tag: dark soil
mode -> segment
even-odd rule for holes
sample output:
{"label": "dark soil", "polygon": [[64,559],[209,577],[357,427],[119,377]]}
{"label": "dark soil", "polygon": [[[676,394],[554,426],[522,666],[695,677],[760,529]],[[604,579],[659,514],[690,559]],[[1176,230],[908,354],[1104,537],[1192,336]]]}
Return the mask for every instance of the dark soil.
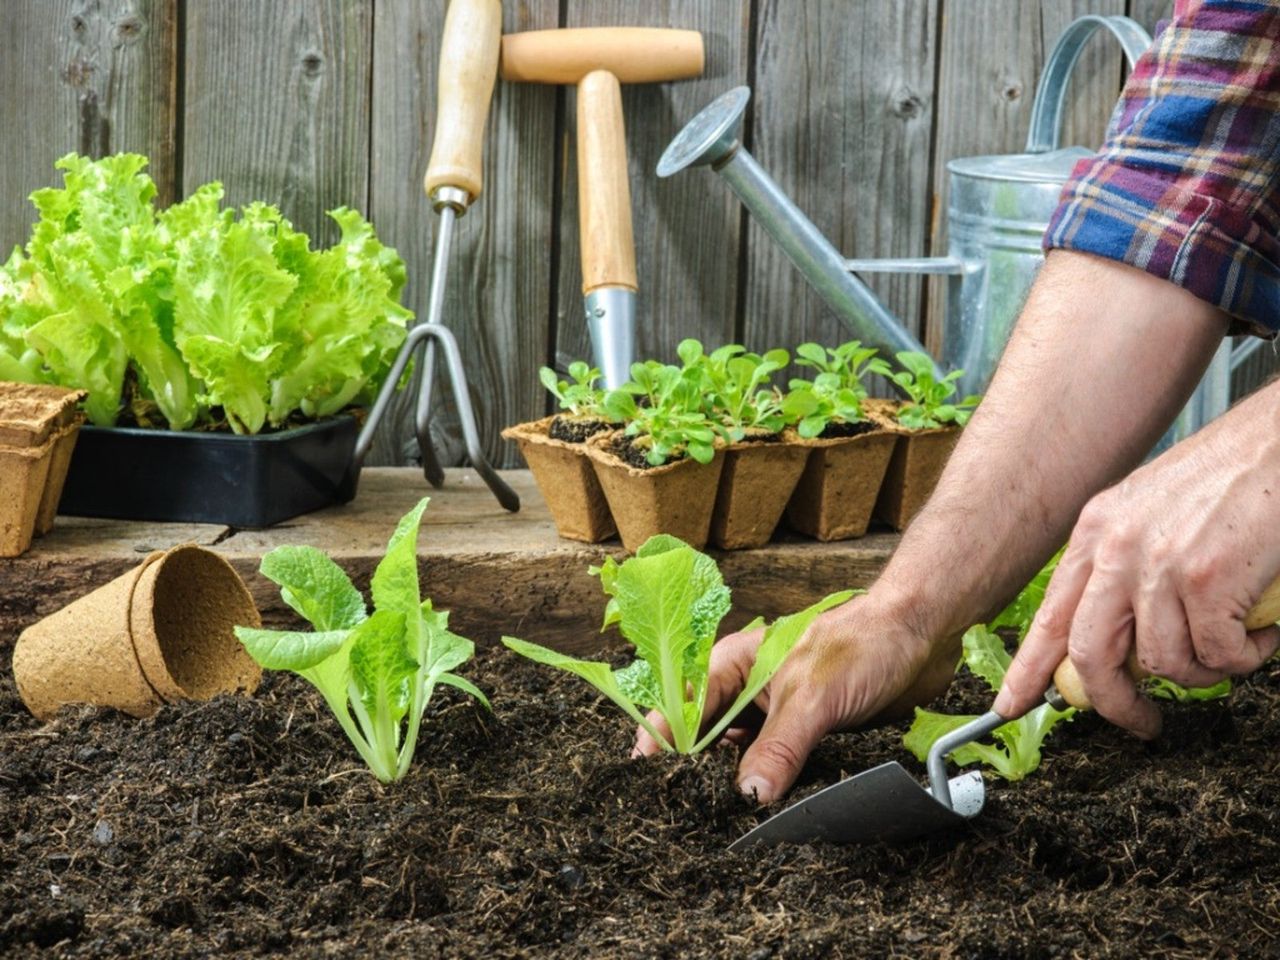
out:
{"label": "dark soil", "polygon": [[570,443],[582,443],[595,434],[615,428],[615,425],[605,420],[596,418],[577,418],[561,415],[557,415],[552,421],[548,430],[548,434],[551,438]]}
{"label": "dark soil", "polygon": [[[1142,957],[1275,956],[1280,949],[1280,772],[1280,667],[1272,666],[1241,686],[1229,701],[1167,708],[1167,733],[1155,746],[1129,739],[1092,716],[1081,716],[1053,738],[1042,770],[1021,784],[992,783],[986,811],[967,830],[895,847],[791,847],[731,856],[724,847],[762,817],[733,787],[734,752],[725,748],[694,759],[627,760],[631,725],[580,681],[492,650],[465,672],[493,695],[493,715],[448,689],[432,701],[414,769],[403,783],[383,787],[366,773],[314,692],[293,676],[271,675],[257,696],[167,707],[145,722],[104,711],[70,710],[45,727],[28,717],[15,694],[6,646],[0,650],[0,955],[94,957],[296,956],[825,958],[830,957]],[[898,746],[902,727],[829,737],[817,750],[799,794],[892,757],[920,769]],[[947,709],[978,709],[987,699],[970,680],[948,695]]]}
{"label": "dark soil", "polygon": [[[629,437],[621,433],[609,443],[611,452],[621,460],[631,466],[641,470],[655,469],[654,465],[649,463],[646,458],[648,450],[645,445],[637,442],[638,438]],[[667,463],[675,462],[684,458],[685,454],[681,453],[668,458]]]}
{"label": "dark soil", "polygon": [[818,437],[825,439],[852,437],[879,429],[879,424],[871,420],[863,420],[850,423],[839,421],[831,421]]}

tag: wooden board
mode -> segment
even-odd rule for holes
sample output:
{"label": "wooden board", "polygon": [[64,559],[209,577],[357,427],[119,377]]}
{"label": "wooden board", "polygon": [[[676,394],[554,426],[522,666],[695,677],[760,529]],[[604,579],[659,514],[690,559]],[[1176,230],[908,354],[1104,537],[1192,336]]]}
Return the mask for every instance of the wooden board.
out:
{"label": "wooden board", "polygon": [[[759,7],[756,77],[749,135],[753,155],[841,253],[848,257],[925,256],[928,252],[929,154],[934,115],[937,3],[932,0],[885,3],[867,0],[846,4],[796,4],[788,0],[762,0]],[[756,349],[780,346],[790,349],[808,339],[835,345],[853,336],[753,219],[746,238],[744,342]],[[867,274],[867,283],[912,330],[918,332],[923,282],[915,278]]]}
{"label": "wooden board", "polygon": [[[60,518],[54,530],[21,558],[0,561],[0,642],[10,642],[22,628],[132,568],[149,552],[187,542],[203,543],[227,557],[245,578],[268,624],[283,625],[293,621],[275,586],[256,572],[263,553],[281,544],[307,544],[326,550],[364,591],[398,519],[424,495],[432,496],[419,541],[423,590],[440,608],[452,610],[451,625],[460,633],[490,644],[506,633],[579,651],[597,648],[604,596],[586,568],[622,551],[616,541],[591,546],[559,539],[532,477],[524,470],[503,474],[522,497],[523,509],[511,515],[500,508],[474,471],[451,468],[444,490],[431,492],[412,468],[375,468],[364,471],[358,497],[350,504],[300,517],[265,531],[240,531],[209,525],[160,524]],[[898,540],[894,534],[873,534],[861,540],[828,544],[796,539],[720,556],[722,570],[734,593],[736,627],[758,614],[771,617],[796,610],[836,590],[870,585]]]}
{"label": "wooden board", "polygon": [[36,213],[26,198],[33,190],[63,182],[53,162],[70,150],[97,157],[124,149],[149,155],[161,202],[168,202],[174,195],[175,77],[177,0],[41,0],[37,3],[6,0],[0,8],[0,30],[6,47],[0,61],[0,255],[2,261],[16,244],[26,243]]}
{"label": "wooden board", "polygon": [[[551,270],[546,252],[552,243],[556,93],[555,89],[497,83],[486,136],[484,192],[455,229],[443,321],[460,339],[486,456],[498,466],[519,463],[518,453],[498,435],[504,426],[541,416],[547,401],[537,379],[538,368],[548,361]],[[370,211],[381,236],[396,247],[411,267],[405,301],[425,322],[437,222],[422,185],[433,136],[440,37],[446,3],[442,0],[376,4],[374,28],[374,85]],[[413,424],[418,378],[389,411],[370,458],[370,463],[403,463],[418,456]],[[438,364],[432,430],[437,452],[444,463],[462,463],[465,452],[453,402],[441,379],[443,366]],[[504,6],[504,32],[556,27],[558,0],[535,0]]]}
{"label": "wooden board", "polygon": [[372,0],[292,0],[286,3],[262,3],[255,0],[191,0],[186,5],[182,170],[184,194],[214,178],[225,183],[228,203],[240,204],[255,200],[274,203],[319,246],[333,243],[339,233],[324,212],[342,204],[366,211],[368,196]]}
{"label": "wooden board", "polygon": [[[638,358],[654,357],[674,362],[676,344],[686,337],[697,337],[710,347],[733,341],[737,333],[740,204],[704,170],[686,172],[668,180],[658,180],[654,171],[664,148],[688,120],[723,91],[748,82],[750,3],[745,0],[653,0],[641,5],[623,0],[567,0],[565,27],[629,25],[701,30],[706,48],[706,70],[701,78],[661,84],[623,85],[623,97],[638,278]],[[553,329],[556,362],[563,368],[571,360],[592,358],[583,309],[577,197],[576,91],[565,89],[564,126],[557,137],[557,162],[562,170],[558,199],[558,268]]]}

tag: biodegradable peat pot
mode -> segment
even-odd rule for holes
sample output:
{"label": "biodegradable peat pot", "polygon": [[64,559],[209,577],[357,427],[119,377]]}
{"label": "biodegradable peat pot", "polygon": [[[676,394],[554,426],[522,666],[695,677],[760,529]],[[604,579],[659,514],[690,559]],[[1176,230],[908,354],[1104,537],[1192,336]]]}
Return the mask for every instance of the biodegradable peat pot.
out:
{"label": "biodegradable peat pot", "polygon": [[823,541],[851,539],[865,534],[898,436],[877,414],[868,414],[877,427],[862,433],[845,437],[803,439],[790,428],[786,435],[787,442],[809,450],[807,462],[786,509],[787,523],[796,531]]}
{"label": "biodegradable peat pot", "polygon": [[34,532],[34,536],[43,536],[53,528],[55,519],[79,433],[84,420],[83,415],[78,415],[55,435],[48,473],[37,514]]}
{"label": "biodegradable peat pot", "polygon": [[16,447],[0,445],[0,557],[9,558],[19,556],[28,549],[32,541],[57,437],[50,436],[39,446]]}
{"label": "biodegradable peat pot", "polygon": [[726,549],[758,548],[769,542],[803,472],[810,452],[807,447],[785,442],[780,439],[743,440],[724,449],[724,463],[712,517],[710,540],[715,546]]}
{"label": "biodegradable peat pot", "polygon": [[706,545],[724,459],[723,450],[718,450],[709,465],[686,457],[657,467],[639,468],[627,463],[614,452],[614,442],[625,435],[620,430],[594,435],[586,442],[587,453],[603,491],[625,549],[633,554],[651,536],[662,533],[677,537],[698,550]]}
{"label": "biodegradable peat pot", "polygon": [[234,625],[260,626],[261,620],[244,582],[225,559],[198,546],[186,545],[149,555],[139,566],[24,630],[14,648],[13,667],[18,690],[28,709],[39,719],[47,720],[66,704],[80,703],[111,707],[141,718],[152,714],[162,703],[185,699],[208,699],[222,692],[255,691],[262,672],[233,634]]}
{"label": "biodegradable peat pot", "polygon": [[956,425],[938,428],[900,432],[874,510],[874,518],[900,531],[906,527],[931,495],[958,440],[961,428]]}
{"label": "biodegradable peat pot", "polygon": [[361,420],[349,413],[279,432],[248,436],[229,433],[154,429],[85,427],[81,430],[59,509],[63,514],[123,519],[224,524],[242,528],[263,528],[298,515],[353,499],[358,483],[359,465],[352,460]]}
{"label": "biodegradable peat pot", "polygon": [[2,382],[0,386],[0,445],[21,447],[40,446],[54,433],[81,419],[76,406],[87,394],[83,391],[53,386],[8,382]]}
{"label": "biodegradable peat pot", "polygon": [[52,528],[58,500],[77,433],[83,418],[76,407],[86,393],[54,386],[0,382],[0,557],[16,557],[28,548],[33,535],[42,535]]}
{"label": "biodegradable peat pot", "polygon": [[559,535],[564,538],[590,543],[595,543],[612,537],[617,531],[603,492],[587,454],[585,442],[573,443],[551,437],[549,431],[555,416],[508,427],[501,433],[504,438],[516,441],[548,506]]}

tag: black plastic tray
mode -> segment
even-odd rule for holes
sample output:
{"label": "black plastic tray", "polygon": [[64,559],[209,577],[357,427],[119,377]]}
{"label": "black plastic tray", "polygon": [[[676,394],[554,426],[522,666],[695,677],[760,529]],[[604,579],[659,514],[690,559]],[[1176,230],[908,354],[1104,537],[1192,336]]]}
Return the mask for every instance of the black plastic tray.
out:
{"label": "black plastic tray", "polygon": [[160,521],[214,523],[258,529],[328,505],[349,502],[355,495],[360,468],[352,458],[360,425],[354,416],[346,415],[282,432],[255,436],[126,428],[81,428],[58,512],[68,515]]}

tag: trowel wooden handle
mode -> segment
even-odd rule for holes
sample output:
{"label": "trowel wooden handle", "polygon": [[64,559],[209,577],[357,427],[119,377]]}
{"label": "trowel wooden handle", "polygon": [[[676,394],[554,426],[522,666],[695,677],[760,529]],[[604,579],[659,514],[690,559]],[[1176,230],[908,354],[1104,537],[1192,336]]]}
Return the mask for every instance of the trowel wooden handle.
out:
{"label": "trowel wooden handle", "polygon": [[620,82],[611,72],[601,70],[588,73],[579,84],[577,94],[580,236],[584,295],[602,286],[617,286],[637,290],[637,280]]}
{"label": "trowel wooden handle", "polygon": [[505,35],[502,39],[501,74],[505,81],[556,84],[577,84],[587,74],[596,70],[608,70],[624,83],[646,83],[671,81],[699,76],[706,65],[702,34],[693,30],[635,27],[596,27],[540,30]]}
{"label": "trowel wooden handle", "polygon": [[451,0],[445,19],[438,74],[436,123],[433,146],[424,184],[428,196],[441,187],[454,187],[466,191],[471,201],[480,195],[483,181],[482,156],[483,137],[496,76],[500,45],[502,15],[501,0]]}
{"label": "trowel wooden handle", "polygon": [[[1090,709],[1092,705],[1087,695],[1075,666],[1068,658],[1064,658],[1054,672],[1053,681],[1059,695],[1068,705],[1081,709]],[[1280,577],[1277,577],[1264,592],[1262,597],[1250,610],[1244,620],[1245,630],[1255,630],[1270,626],[1280,621]],[[1126,666],[1131,676],[1136,680],[1144,679],[1147,675],[1138,663],[1135,654],[1131,652]]]}

